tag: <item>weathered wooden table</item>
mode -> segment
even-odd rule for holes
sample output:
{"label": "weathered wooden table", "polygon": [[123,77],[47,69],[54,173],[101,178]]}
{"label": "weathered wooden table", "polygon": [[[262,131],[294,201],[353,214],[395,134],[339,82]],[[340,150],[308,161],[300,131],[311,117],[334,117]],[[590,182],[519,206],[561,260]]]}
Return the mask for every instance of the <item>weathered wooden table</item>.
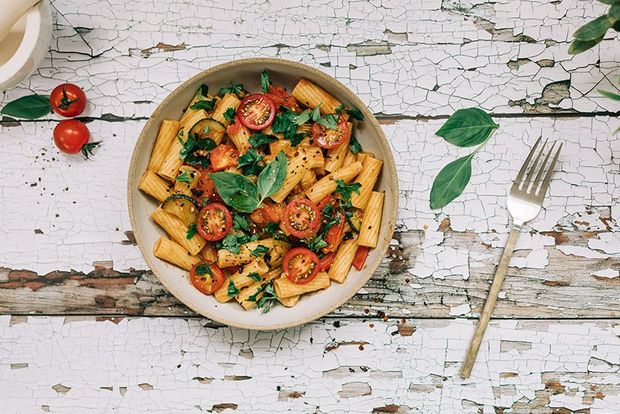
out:
{"label": "weathered wooden table", "polygon": [[[2,118],[0,130],[0,395],[5,413],[196,412],[236,412],[513,413],[620,413],[620,141],[615,133],[619,104],[600,96],[597,89],[613,89],[620,59],[618,40],[611,32],[597,48],[572,58],[566,53],[573,30],[606,10],[602,3],[573,0],[504,2],[480,1],[223,1],[57,1],[53,2],[55,26],[51,52],[37,74],[1,97],[0,105],[32,91],[46,93],[65,79],[83,86],[91,102],[87,114],[93,138],[104,141],[92,162],[59,154],[50,139],[57,117],[31,122]],[[367,286],[338,311],[315,323],[287,331],[257,333],[220,326],[195,315],[170,295],[147,269],[133,241],[126,208],[126,170],[136,137],[155,106],[180,82],[213,64],[250,56],[275,56],[311,64],[331,74],[357,92],[377,115],[391,141],[401,184],[398,230],[389,255]],[[533,141],[540,135],[565,141],[561,164],[541,215],[524,231],[471,380],[462,381],[457,373],[501,251],[509,222],[505,207],[506,189]],[[473,181],[458,200],[439,212],[428,209],[428,194],[434,175],[460,152],[433,134],[454,109],[477,106],[491,112],[501,127],[475,160]]]}

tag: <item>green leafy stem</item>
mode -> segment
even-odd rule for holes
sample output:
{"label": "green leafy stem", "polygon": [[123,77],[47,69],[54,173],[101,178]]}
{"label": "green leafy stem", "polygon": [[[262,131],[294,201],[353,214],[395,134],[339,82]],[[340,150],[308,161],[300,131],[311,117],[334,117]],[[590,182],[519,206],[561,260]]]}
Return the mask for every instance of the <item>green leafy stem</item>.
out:
{"label": "green leafy stem", "polygon": [[620,29],[620,0],[599,0],[600,2],[611,6],[608,11],[608,13],[593,20],[578,29],[573,35],[575,39],[570,43],[568,54],[579,54],[593,47],[602,41],[608,29],[612,28],[619,33]]}

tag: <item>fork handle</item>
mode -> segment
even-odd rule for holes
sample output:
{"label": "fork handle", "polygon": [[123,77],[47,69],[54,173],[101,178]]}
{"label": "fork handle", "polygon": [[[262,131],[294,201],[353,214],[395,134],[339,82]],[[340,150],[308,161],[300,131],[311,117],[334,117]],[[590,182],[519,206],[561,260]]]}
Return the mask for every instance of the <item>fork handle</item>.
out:
{"label": "fork handle", "polygon": [[518,238],[520,226],[514,225],[508,237],[504,250],[497,268],[483,309],[480,315],[478,323],[473,337],[470,344],[467,354],[460,371],[461,378],[465,379],[469,378],[478,354],[479,349],[500,291]]}

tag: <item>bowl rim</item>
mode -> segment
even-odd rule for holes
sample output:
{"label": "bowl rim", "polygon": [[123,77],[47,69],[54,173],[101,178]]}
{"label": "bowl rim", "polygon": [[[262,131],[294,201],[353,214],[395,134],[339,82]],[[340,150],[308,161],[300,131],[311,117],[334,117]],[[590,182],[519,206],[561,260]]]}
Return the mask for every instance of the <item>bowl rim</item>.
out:
{"label": "bowl rim", "polygon": [[[258,57],[234,60],[219,64],[202,71],[175,87],[157,107],[144,125],[135,144],[129,165],[127,187],[127,199],[130,222],[138,248],[149,268],[172,295],[193,311],[204,317],[231,327],[263,331],[270,331],[300,326],[321,318],[341,306],[353,297],[370,279],[379,266],[389,247],[395,228],[398,206],[398,182],[393,154],[387,139],[379,123],[373,114],[359,97],[345,85],[333,77],[316,68],[299,62],[276,58]],[[316,311],[309,313],[302,318],[284,323],[277,323],[267,326],[257,325],[227,318],[225,311],[213,315],[204,313],[197,309],[198,305],[186,298],[182,299],[174,287],[169,285],[156,269],[152,260],[150,251],[145,248],[142,238],[137,228],[137,222],[134,214],[133,185],[142,173],[137,174],[138,148],[142,147],[145,141],[154,137],[147,137],[146,130],[151,128],[159,114],[188,85],[205,78],[214,73],[240,65],[251,65],[259,66],[273,64],[287,67],[311,74],[322,82],[321,87],[327,85],[347,95],[353,105],[359,108],[365,116],[364,122],[371,127],[374,134],[379,137],[379,145],[387,156],[384,160],[383,174],[387,173],[392,192],[392,201],[394,208],[388,212],[388,221],[382,226],[387,226],[387,233],[377,246],[380,251],[375,261],[364,268],[361,277],[353,283],[341,298]]]}

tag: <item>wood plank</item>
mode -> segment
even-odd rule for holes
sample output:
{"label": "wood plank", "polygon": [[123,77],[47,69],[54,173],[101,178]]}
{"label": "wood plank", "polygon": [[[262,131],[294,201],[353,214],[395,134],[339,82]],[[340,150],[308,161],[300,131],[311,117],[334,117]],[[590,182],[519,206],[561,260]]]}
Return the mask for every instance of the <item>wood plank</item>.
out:
{"label": "wood plank", "polygon": [[599,95],[598,89],[615,89],[610,83],[619,73],[616,32],[610,31],[601,46],[574,58],[566,53],[574,29],[606,12],[605,4],[568,0],[544,4],[535,0],[508,2],[397,1],[376,5],[371,2],[345,2],[335,7],[319,2],[293,3],[283,9],[278,2],[249,1],[240,6],[233,3],[188,5],[186,1],[174,0],[159,8],[147,3],[110,2],[109,7],[101,8],[98,3],[82,4],[77,11],[73,1],[54,1],[56,23],[51,53],[35,76],[0,98],[0,105],[32,91],[47,93],[61,81],[75,82],[84,87],[91,103],[87,115],[112,120],[149,116],[157,104],[179,83],[200,71],[215,64],[243,57],[274,56],[304,62],[330,73],[349,86],[377,113],[412,116],[449,115],[458,107],[478,106],[497,113],[532,113],[620,111],[620,104]]}
{"label": "wood plank", "polygon": [[0,348],[13,351],[0,353],[0,375],[3,392],[3,407],[10,412],[94,412],[135,407],[138,412],[165,411],[256,412],[478,413],[482,412],[531,413],[615,412],[620,404],[618,320],[594,321],[495,321],[490,324],[484,345],[470,381],[458,379],[458,369],[473,329],[473,321],[420,320],[396,321],[321,321],[298,328],[274,332],[259,332],[206,326],[200,319],[131,318],[96,321],[92,318],[32,317],[22,320],[0,316]]}

